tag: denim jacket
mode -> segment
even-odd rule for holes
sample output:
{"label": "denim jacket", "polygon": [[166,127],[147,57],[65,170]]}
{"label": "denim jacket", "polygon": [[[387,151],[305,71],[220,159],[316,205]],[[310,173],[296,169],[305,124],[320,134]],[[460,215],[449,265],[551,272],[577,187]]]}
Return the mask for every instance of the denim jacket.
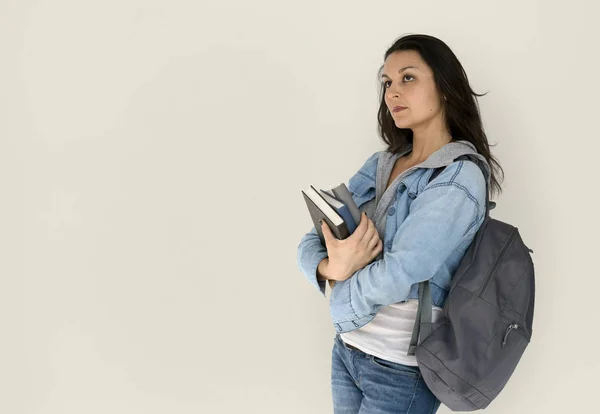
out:
{"label": "denim jacket", "polygon": [[[442,308],[448,294],[453,274],[484,220],[487,185],[489,186],[489,165],[470,142],[461,140],[450,142],[432,154],[423,162],[402,172],[394,203],[388,208],[382,258],[368,264],[344,281],[338,281],[332,289],[329,304],[331,319],[338,333],[348,332],[361,327],[371,321],[382,306],[411,299],[418,299],[418,283],[429,279],[433,304]],[[301,238],[297,251],[297,264],[307,279],[325,296],[325,281],[317,281],[316,272],[319,262],[327,256],[327,250],[321,243],[314,227]],[[385,151],[377,151],[368,158],[360,169],[349,179],[347,186],[358,208],[375,197],[376,189],[375,180],[379,156]],[[465,154],[473,154],[484,163],[486,174],[473,162],[454,159]],[[427,183],[435,168],[447,166],[437,177]]]}

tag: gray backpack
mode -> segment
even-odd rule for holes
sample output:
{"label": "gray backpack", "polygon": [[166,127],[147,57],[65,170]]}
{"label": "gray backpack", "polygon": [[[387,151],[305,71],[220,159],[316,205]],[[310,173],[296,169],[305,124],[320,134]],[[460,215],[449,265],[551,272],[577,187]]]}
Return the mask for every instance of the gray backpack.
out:
{"label": "gray backpack", "polygon": [[[505,386],[531,339],[534,308],[535,284],[533,262],[530,255],[533,251],[525,245],[516,227],[489,217],[490,207],[489,192],[486,192],[486,217],[454,274],[449,292],[440,319],[432,324],[431,294],[428,281],[419,284],[419,304],[417,317],[408,355],[415,355],[424,380],[435,396],[452,411],[472,411],[486,408]],[[464,155],[456,159],[466,159],[475,162],[481,167],[477,158]],[[435,171],[431,179],[441,172],[442,168]]]}

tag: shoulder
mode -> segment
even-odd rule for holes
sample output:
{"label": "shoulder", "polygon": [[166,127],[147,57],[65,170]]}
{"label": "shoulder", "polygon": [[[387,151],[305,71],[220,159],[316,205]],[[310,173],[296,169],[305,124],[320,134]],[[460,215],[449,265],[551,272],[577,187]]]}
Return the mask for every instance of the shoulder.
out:
{"label": "shoulder", "polygon": [[374,165],[377,165],[378,161],[380,158],[381,154],[385,152],[384,150],[379,150],[381,151],[376,151],[369,156],[363,164],[363,169],[368,168]]}
{"label": "shoulder", "polygon": [[445,190],[455,193],[462,193],[477,205],[478,210],[485,206],[486,194],[486,180],[482,171],[478,165],[471,161],[467,160],[458,160],[450,164],[434,179],[425,186],[423,192],[433,191],[442,192]]}
{"label": "shoulder", "polygon": [[348,181],[348,189],[354,194],[365,194],[370,188],[375,188],[375,184],[378,160],[380,155],[383,151],[376,151],[369,156],[363,163],[361,167],[352,175]]}
{"label": "shoulder", "polygon": [[378,150],[380,151],[376,151],[367,158],[366,162],[373,161],[378,159],[380,155],[381,154],[385,151],[383,150]]}
{"label": "shoulder", "polygon": [[375,181],[377,164],[381,154],[385,151],[381,150],[373,153],[365,160],[360,168],[357,173],[358,175],[362,175]]}

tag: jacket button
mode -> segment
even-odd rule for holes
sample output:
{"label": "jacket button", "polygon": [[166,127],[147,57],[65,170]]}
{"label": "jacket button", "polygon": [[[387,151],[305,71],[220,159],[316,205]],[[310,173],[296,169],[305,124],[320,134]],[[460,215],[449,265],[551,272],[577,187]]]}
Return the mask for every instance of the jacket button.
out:
{"label": "jacket button", "polygon": [[395,207],[391,207],[388,212],[388,215],[391,216],[395,214]]}

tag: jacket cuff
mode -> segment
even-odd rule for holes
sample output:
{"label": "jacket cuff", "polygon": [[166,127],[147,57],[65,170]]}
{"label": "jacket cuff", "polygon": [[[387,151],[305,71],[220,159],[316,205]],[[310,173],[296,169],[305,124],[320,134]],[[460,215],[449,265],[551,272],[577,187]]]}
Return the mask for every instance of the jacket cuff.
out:
{"label": "jacket cuff", "polygon": [[321,293],[326,298],[326,286],[327,282],[326,280],[320,281],[317,278],[317,269],[320,262],[328,256],[327,250],[324,252],[316,252],[313,257],[308,263],[305,269],[306,275],[308,279]]}

